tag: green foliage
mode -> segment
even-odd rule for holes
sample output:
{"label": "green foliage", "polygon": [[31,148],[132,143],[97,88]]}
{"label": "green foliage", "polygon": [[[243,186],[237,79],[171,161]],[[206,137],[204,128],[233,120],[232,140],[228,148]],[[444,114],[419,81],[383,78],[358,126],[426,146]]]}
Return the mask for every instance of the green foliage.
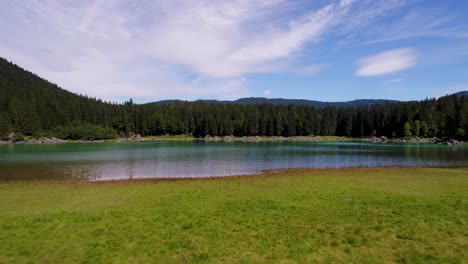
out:
{"label": "green foliage", "polygon": [[428,125],[424,120],[421,124],[420,135],[423,137],[427,137],[429,133],[429,127]]}
{"label": "green foliage", "polygon": [[157,113],[152,113],[149,117],[147,121],[148,125],[147,126],[147,130],[145,134],[150,135],[162,135],[166,134],[166,123],[161,115]]}
{"label": "green foliage", "polygon": [[95,140],[110,139],[114,139],[118,136],[115,130],[111,128],[102,127],[96,125],[86,124],[84,125],[72,125],[63,127],[61,126],[56,127],[53,131],[53,135],[58,138],[74,140]]}
{"label": "green foliage", "polygon": [[0,263],[278,263],[465,263],[468,258],[467,244],[468,194],[468,170],[464,168],[437,169],[433,168],[369,168],[363,169],[296,171],[279,172],[268,177],[251,177],[235,179],[163,181],[155,183],[147,182],[124,182],[108,184],[67,184],[42,181],[1,183],[0,188],[2,199],[0,206]]}
{"label": "green foliage", "polygon": [[0,140],[4,140],[8,139],[9,131],[10,133],[9,123],[6,117],[0,114]]}
{"label": "green foliage", "polygon": [[421,127],[421,122],[418,120],[417,119],[414,123],[414,125],[413,134],[417,137],[421,136],[420,135]]}
{"label": "green foliage", "polygon": [[409,122],[406,122],[404,125],[403,129],[403,133],[402,131],[404,137],[410,137],[412,134],[411,130],[412,130],[411,126]]}
{"label": "green foliage", "polygon": [[19,132],[15,133],[14,133],[13,137],[10,140],[14,142],[18,142],[26,140],[25,139],[25,137],[23,133]]}
{"label": "green foliage", "polygon": [[465,129],[459,128],[457,131],[456,135],[455,136],[456,139],[462,140],[466,138],[466,134]]}

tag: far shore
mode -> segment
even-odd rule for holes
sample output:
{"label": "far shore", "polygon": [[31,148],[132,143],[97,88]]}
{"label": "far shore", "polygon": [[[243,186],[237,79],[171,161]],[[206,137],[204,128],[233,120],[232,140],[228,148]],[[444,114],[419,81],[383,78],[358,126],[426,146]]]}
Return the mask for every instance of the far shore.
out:
{"label": "far shore", "polygon": [[215,136],[213,137],[208,135],[202,138],[194,137],[190,135],[172,135],[152,136],[142,137],[138,135],[114,139],[98,140],[65,140],[52,137],[53,138],[41,138],[37,139],[31,138],[26,138],[21,141],[0,141],[0,145],[11,144],[52,144],[75,143],[98,143],[109,142],[122,143],[135,142],[174,141],[192,141],[215,142],[250,142],[254,143],[261,142],[363,142],[384,144],[389,143],[436,144],[454,146],[461,145],[465,145],[466,142],[450,139],[411,137],[389,139],[385,137],[367,137],[359,138],[335,136],[295,136],[291,137],[273,136],[246,136],[242,137],[228,136]]}

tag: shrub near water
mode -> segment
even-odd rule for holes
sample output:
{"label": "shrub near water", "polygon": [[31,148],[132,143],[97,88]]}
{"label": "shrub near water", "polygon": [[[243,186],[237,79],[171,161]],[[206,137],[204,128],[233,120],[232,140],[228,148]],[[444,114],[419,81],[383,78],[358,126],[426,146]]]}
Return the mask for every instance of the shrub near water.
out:
{"label": "shrub near water", "polygon": [[114,139],[117,137],[117,133],[111,128],[94,125],[88,124],[83,125],[67,126],[64,127],[60,126],[54,129],[53,135],[59,138],[65,139],[76,140],[93,140],[110,139]]}

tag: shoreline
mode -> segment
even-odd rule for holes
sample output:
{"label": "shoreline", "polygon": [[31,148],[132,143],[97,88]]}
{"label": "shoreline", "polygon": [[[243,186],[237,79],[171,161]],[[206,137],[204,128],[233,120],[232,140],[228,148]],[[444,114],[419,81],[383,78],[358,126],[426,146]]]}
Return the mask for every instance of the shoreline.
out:
{"label": "shoreline", "polygon": [[380,144],[393,143],[426,144],[434,144],[454,146],[466,145],[466,142],[452,139],[427,138],[413,137],[390,139],[383,137],[372,137],[358,138],[335,136],[295,136],[291,137],[273,136],[246,136],[242,137],[228,136],[214,136],[216,137],[207,136],[203,138],[198,138],[187,135],[177,135],[175,136],[165,135],[163,136],[150,136],[146,137],[136,136],[124,137],[115,139],[99,140],[67,140],[55,138],[45,138],[35,139],[31,138],[16,142],[12,141],[0,141],[0,145],[42,144],[56,144],[75,143],[79,144],[112,142],[113,143],[149,142],[154,142],[161,141],[165,142],[180,141],[224,142],[248,142],[252,143],[265,142],[359,142]]}
{"label": "shoreline", "polygon": [[359,167],[337,168],[287,168],[283,169],[262,171],[258,173],[227,176],[214,176],[192,177],[179,177],[157,178],[143,178],[125,179],[105,180],[87,181],[89,180],[53,181],[60,183],[65,183],[80,185],[90,185],[133,184],[160,183],[165,182],[182,182],[215,181],[230,180],[257,179],[279,177],[291,177],[295,175],[307,174],[334,173],[341,173],[358,172],[367,173],[384,172],[407,171],[418,171],[428,169],[439,169],[443,170],[458,169],[468,169],[464,167],[399,167],[390,166],[392,167]]}
{"label": "shoreline", "polygon": [[267,170],[256,173],[221,176],[182,177],[137,178],[127,179],[94,180],[72,179],[65,179],[61,180],[55,179],[14,179],[0,180],[0,185],[4,184],[21,183],[44,183],[72,185],[107,185],[120,184],[124,185],[131,184],[161,183],[168,182],[189,182],[234,180],[251,179],[256,179],[280,177],[290,177],[295,175],[308,174],[337,173],[355,173],[359,172],[364,173],[389,172],[410,171],[433,170],[433,169],[446,170],[468,170],[468,167],[443,167],[437,166],[433,167],[429,166],[423,167],[412,166],[408,167],[402,166],[377,166],[375,167],[352,167],[330,168],[288,168],[273,170]]}

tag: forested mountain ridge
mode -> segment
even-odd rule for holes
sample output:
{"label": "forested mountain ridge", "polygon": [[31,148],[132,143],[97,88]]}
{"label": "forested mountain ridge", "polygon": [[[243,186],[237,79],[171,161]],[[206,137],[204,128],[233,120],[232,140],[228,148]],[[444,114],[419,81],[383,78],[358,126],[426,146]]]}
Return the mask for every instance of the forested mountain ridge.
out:
{"label": "forested mountain ridge", "polygon": [[[396,100],[376,99],[360,99],[351,101],[341,102],[327,102],[310,100],[300,99],[269,98],[261,97],[251,97],[247,98],[241,98],[233,101],[219,100],[198,100],[195,102],[201,102],[217,104],[226,104],[251,105],[260,104],[287,105],[299,105],[312,106],[320,108],[327,107],[327,106],[344,107],[353,106],[353,107],[369,105],[378,104],[394,103],[401,102]],[[167,104],[177,102],[185,102],[182,100],[173,99],[175,100],[165,100],[148,103],[147,104],[151,105],[156,105]]]}
{"label": "forested mountain ridge", "polygon": [[459,97],[464,96],[468,96],[468,91],[461,91],[459,92],[452,94]]}
{"label": "forested mountain ridge", "polygon": [[312,105],[275,103],[266,100],[254,103],[223,103],[208,101],[197,101],[193,102],[175,101],[159,104],[137,105],[130,100],[123,104],[110,103],[97,99],[71,93],[3,59],[0,59],[0,139],[6,139],[11,132],[37,137],[50,136],[67,139],[90,139],[113,138],[136,133],[144,136],[170,134],[190,134],[197,137],[233,135],[238,136],[277,136],[330,135],[360,137],[373,135],[377,136],[398,137],[411,136],[468,139],[468,97],[461,94],[442,97],[438,99],[428,99],[418,102],[382,102],[370,104],[366,102],[361,105],[347,105],[343,106],[329,105],[318,107]]}
{"label": "forested mountain ridge", "polygon": [[0,136],[4,137],[10,132],[20,132],[26,135],[35,135],[39,136],[45,132],[49,132],[59,126],[70,125],[73,123],[78,123],[97,124],[108,127],[112,126],[111,117],[122,106],[114,104],[106,103],[100,100],[75,94],[65,90],[55,85],[20,67],[0,58]]}

